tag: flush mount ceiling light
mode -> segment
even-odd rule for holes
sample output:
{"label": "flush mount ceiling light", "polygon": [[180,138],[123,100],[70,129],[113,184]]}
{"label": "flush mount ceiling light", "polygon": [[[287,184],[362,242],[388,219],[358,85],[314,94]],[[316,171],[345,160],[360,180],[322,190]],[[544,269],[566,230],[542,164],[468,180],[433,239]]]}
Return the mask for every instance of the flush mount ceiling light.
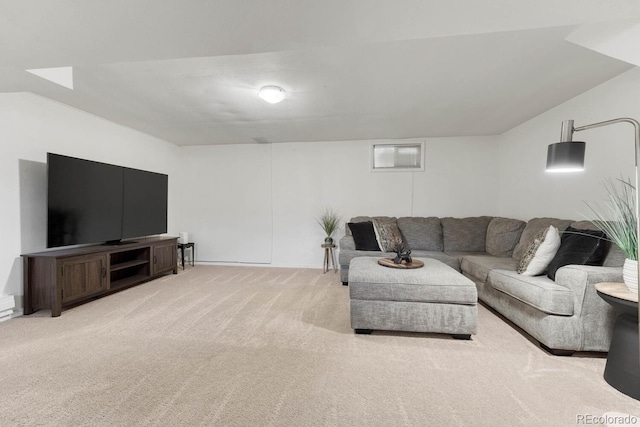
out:
{"label": "flush mount ceiling light", "polygon": [[275,86],[265,86],[259,90],[258,94],[261,98],[267,102],[274,104],[280,102],[286,98],[286,92],[282,88]]}

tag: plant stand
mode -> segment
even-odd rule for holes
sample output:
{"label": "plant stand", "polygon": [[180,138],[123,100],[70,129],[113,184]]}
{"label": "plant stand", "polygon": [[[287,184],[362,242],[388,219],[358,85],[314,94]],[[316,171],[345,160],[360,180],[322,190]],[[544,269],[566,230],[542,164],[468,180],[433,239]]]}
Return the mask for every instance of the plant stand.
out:
{"label": "plant stand", "polygon": [[334,251],[335,244],[322,244],[321,247],[324,248],[323,274],[329,271],[329,264],[331,263],[334,273],[337,272],[337,268]]}

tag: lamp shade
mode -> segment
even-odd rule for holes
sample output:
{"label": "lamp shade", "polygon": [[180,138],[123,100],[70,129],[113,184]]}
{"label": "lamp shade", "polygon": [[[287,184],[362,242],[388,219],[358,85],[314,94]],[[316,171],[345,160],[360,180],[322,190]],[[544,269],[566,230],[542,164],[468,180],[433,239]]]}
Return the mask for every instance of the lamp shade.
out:
{"label": "lamp shade", "polygon": [[259,97],[268,102],[273,104],[278,103],[285,99],[286,93],[282,88],[275,86],[265,86],[260,89],[258,93]]}
{"label": "lamp shade", "polygon": [[574,142],[562,142],[548,145],[547,162],[546,170],[549,172],[574,172],[584,170],[584,160],[586,143],[573,141]]}

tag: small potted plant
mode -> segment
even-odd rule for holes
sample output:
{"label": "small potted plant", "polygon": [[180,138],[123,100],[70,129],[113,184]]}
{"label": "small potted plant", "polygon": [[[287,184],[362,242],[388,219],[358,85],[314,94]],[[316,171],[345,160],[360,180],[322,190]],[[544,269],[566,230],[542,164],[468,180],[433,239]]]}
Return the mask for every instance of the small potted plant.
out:
{"label": "small potted plant", "polygon": [[603,209],[587,204],[595,218],[591,221],[595,226],[606,234],[608,240],[620,248],[626,258],[623,270],[623,278],[625,283],[630,290],[637,292],[638,288],[638,240],[636,206],[636,193],[635,186],[628,180],[619,179],[621,189],[617,188],[612,180],[606,180],[605,185],[608,195],[608,202],[607,207]]}
{"label": "small potted plant", "polygon": [[332,235],[338,228],[340,224],[341,218],[338,214],[331,209],[327,207],[317,219],[318,223],[326,234],[325,241],[324,239],[325,244],[333,244],[333,240]]}

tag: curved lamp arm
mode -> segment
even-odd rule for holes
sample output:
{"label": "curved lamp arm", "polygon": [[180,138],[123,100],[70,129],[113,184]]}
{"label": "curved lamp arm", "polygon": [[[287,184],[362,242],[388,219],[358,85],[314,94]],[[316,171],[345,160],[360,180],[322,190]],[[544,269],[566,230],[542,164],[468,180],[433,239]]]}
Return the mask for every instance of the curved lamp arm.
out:
{"label": "curved lamp arm", "polygon": [[[637,239],[640,239],[640,203],[639,192],[638,159],[640,152],[640,123],[634,119],[628,118],[619,118],[578,127],[573,126],[573,120],[569,120],[563,121],[561,131],[561,142],[572,142],[573,138],[573,133],[576,132],[614,124],[619,123],[631,123],[635,129],[635,157],[636,175],[635,180],[636,202],[636,225]],[[638,283],[640,283],[640,267],[638,270]],[[637,259],[640,258],[640,253],[637,253]],[[640,298],[640,289],[638,292]],[[640,313],[640,306],[639,308],[639,315]]]}
{"label": "curved lamp arm", "polygon": [[[571,142],[573,139],[573,133],[576,132],[595,128],[620,123],[629,123],[633,125],[635,129],[635,165],[638,166],[638,155],[640,152],[640,123],[634,119],[628,118],[619,118],[605,121],[587,125],[576,127],[573,126],[574,120],[566,120],[562,122],[561,135],[561,142]],[[636,189],[638,183],[636,178]]]}

